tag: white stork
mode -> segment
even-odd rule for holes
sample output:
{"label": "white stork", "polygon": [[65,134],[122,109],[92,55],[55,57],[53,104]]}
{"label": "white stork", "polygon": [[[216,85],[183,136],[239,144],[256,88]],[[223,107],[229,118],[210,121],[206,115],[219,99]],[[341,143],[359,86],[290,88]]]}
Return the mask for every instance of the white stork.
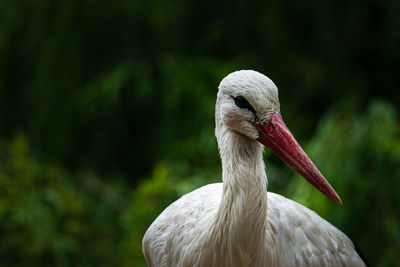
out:
{"label": "white stork", "polygon": [[283,121],[280,112],[277,87],[269,78],[255,71],[241,70],[230,74],[220,82],[216,106],[216,134],[222,165],[222,183],[209,184],[183,196],[164,210],[148,229],[143,240],[143,251],[149,266],[275,266],[365,266],[348,237],[308,208],[275,193],[267,192],[267,178],[262,154],[264,145],[272,151],[320,191],[337,203],[342,204],[340,198],[315,166],[296,141]]}

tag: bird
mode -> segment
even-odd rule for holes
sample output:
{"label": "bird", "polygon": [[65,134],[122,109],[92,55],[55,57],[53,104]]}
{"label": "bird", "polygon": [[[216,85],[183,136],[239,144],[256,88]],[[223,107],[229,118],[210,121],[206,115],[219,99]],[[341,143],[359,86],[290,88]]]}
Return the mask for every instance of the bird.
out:
{"label": "bird", "polygon": [[222,165],[222,183],[208,184],[184,195],[165,209],[149,227],[143,238],[142,247],[148,266],[231,266],[366,266],[357,252],[351,240],[342,232],[311,210],[298,203],[278,194],[266,191],[268,183],[263,155],[264,146],[268,148],[321,192],[338,204],[342,204],[341,199],[297,142],[282,119],[277,86],[266,76],[254,70],[239,70],[229,74],[219,83],[215,111],[215,133]]}

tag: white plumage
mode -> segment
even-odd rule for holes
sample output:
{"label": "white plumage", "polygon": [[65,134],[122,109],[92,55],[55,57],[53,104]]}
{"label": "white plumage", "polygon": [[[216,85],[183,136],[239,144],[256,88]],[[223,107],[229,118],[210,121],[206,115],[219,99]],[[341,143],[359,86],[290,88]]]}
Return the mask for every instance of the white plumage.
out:
{"label": "white plumage", "polygon": [[271,80],[258,72],[246,70],[232,73],[222,80],[219,86],[216,108],[216,134],[223,168],[222,183],[207,185],[183,196],[164,210],[148,229],[143,240],[143,251],[149,266],[331,266],[366,266],[356,252],[352,243],[343,233],[307,208],[284,197],[267,191],[267,180],[262,154],[264,144],[302,175],[322,192],[336,202],[341,203],[340,199],[295,141],[281,119],[277,89]]}

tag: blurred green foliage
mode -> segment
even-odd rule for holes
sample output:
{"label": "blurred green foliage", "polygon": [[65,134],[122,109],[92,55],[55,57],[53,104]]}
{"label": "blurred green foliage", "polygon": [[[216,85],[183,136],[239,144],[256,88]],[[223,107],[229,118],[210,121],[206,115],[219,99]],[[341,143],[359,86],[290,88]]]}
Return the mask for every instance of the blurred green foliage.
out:
{"label": "blurred green foliage", "polygon": [[127,203],[126,191],[118,183],[112,184],[106,184],[89,173],[77,174],[73,176],[55,166],[40,164],[32,157],[27,140],[20,134],[8,144],[1,144],[0,151],[0,227],[1,238],[0,243],[0,265],[5,266],[69,266],[79,264],[85,266],[101,265],[105,266],[117,262],[118,241],[121,237],[122,227],[118,220],[121,213],[126,209]]}
{"label": "blurred green foliage", "polygon": [[361,249],[372,266],[393,266],[399,263],[400,237],[399,227],[400,139],[398,113],[400,102],[398,67],[400,63],[400,6],[397,1],[255,1],[250,4],[242,1],[111,1],[12,1],[0,0],[0,266],[146,266],[141,251],[141,240],[146,229],[165,207],[183,194],[207,183],[219,182],[221,170],[214,132],[214,109],[217,84],[229,72],[244,68],[255,69],[271,77],[280,89],[282,114],[294,134],[342,198],[344,205],[340,207],[329,201],[269,152],[265,152],[270,191],[278,192],[313,209],[346,233]]}
{"label": "blurred green foliage", "polygon": [[345,232],[359,247],[373,266],[396,266],[400,260],[398,253],[400,242],[400,223],[398,219],[400,212],[398,188],[400,188],[400,146],[399,123],[396,112],[393,107],[384,102],[373,102],[362,115],[348,114],[335,110],[324,116],[319,124],[316,134],[308,143],[308,150],[312,158],[342,197],[343,207],[338,207],[300,178],[294,179],[289,188],[289,194],[296,200],[311,208]]}

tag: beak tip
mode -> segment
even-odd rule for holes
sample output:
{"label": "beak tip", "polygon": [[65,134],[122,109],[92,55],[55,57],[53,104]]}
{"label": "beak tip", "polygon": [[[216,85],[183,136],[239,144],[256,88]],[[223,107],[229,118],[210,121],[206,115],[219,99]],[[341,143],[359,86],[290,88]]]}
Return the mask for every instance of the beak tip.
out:
{"label": "beak tip", "polygon": [[340,205],[343,205],[343,203],[341,199],[340,198],[334,201],[336,202],[336,203]]}
{"label": "beak tip", "polygon": [[340,205],[343,205],[343,203],[339,196],[338,195],[338,199],[336,203]]}
{"label": "beak tip", "polygon": [[333,194],[331,194],[329,198],[336,203],[340,205],[343,205],[343,203],[341,199],[338,194],[334,191],[333,190]]}

